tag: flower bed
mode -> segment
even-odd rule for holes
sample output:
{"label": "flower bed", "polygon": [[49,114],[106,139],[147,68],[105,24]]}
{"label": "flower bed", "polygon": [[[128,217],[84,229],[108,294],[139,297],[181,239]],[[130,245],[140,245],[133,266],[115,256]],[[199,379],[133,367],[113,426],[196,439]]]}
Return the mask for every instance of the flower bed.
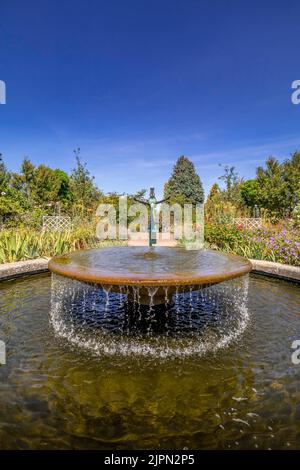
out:
{"label": "flower bed", "polygon": [[206,241],[214,248],[241,255],[248,258],[265,260],[297,266],[300,266],[300,232],[298,228],[286,226],[277,226],[263,227],[252,230],[245,229],[242,225],[226,224],[215,224],[207,223],[205,229]]}

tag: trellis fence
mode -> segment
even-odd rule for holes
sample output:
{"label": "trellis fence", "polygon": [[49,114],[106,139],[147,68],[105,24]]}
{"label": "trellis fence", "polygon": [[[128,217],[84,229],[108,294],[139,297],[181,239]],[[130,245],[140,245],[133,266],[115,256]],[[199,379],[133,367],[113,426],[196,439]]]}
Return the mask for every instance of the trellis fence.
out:
{"label": "trellis fence", "polygon": [[43,231],[52,231],[63,232],[71,229],[72,225],[71,218],[67,216],[43,216],[43,223],[42,227]]}
{"label": "trellis fence", "polygon": [[235,218],[234,221],[236,225],[240,225],[244,227],[246,229],[251,229],[249,230],[260,228],[263,226],[263,222],[261,218]]}

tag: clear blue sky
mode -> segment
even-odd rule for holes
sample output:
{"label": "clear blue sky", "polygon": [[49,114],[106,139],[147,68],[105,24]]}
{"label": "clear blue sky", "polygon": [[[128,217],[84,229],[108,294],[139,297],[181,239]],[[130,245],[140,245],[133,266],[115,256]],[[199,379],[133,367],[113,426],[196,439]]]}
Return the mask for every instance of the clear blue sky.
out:
{"label": "clear blue sky", "polygon": [[291,103],[291,82],[300,78],[300,1],[280,1],[122,0],[1,0],[0,15],[0,79],[7,83],[7,105],[0,105],[0,148],[10,169],[17,170],[25,154],[36,164],[43,163],[69,171],[74,166],[73,149],[79,147],[100,188],[106,191],[132,192],[142,187],[156,186],[159,195],[178,155],[185,154],[193,160],[207,190],[220,173],[218,163],[234,165],[243,177],[253,177],[256,168],[270,153],[282,159],[300,146],[300,107]]}

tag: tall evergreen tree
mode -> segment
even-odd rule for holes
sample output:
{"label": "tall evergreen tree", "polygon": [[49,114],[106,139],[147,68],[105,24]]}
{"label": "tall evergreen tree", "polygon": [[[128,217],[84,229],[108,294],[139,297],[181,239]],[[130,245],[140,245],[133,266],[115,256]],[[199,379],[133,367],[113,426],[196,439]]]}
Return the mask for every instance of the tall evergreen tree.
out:
{"label": "tall evergreen tree", "polygon": [[33,182],[34,178],[35,168],[34,164],[28,159],[30,158],[25,158],[22,163],[21,168],[21,175],[23,182],[23,183],[24,192],[26,196],[30,201],[31,193],[31,186]]}
{"label": "tall evergreen tree", "polygon": [[199,176],[196,172],[194,164],[185,156],[181,156],[177,161],[175,165],[171,176],[165,185],[164,190],[164,195],[166,198],[170,198],[170,202],[174,203],[175,202],[182,204],[189,203],[195,205],[195,204],[204,202],[204,192],[201,180]]}

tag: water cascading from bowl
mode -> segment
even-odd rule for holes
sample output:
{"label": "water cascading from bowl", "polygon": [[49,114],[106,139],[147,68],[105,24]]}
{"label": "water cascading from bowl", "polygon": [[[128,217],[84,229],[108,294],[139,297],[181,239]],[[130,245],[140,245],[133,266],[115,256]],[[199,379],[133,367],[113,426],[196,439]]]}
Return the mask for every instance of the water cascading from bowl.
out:
{"label": "water cascading from bowl", "polygon": [[227,345],[241,334],[248,321],[247,298],[248,273],[251,269],[251,264],[243,258],[209,250],[189,251],[178,248],[141,248],[115,247],[95,250],[79,251],[50,261],[49,267],[53,274],[51,320],[57,335],[68,339],[71,343],[89,350],[98,355],[109,354],[138,354],[165,357],[171,355],[179,356],[204,353]]}

